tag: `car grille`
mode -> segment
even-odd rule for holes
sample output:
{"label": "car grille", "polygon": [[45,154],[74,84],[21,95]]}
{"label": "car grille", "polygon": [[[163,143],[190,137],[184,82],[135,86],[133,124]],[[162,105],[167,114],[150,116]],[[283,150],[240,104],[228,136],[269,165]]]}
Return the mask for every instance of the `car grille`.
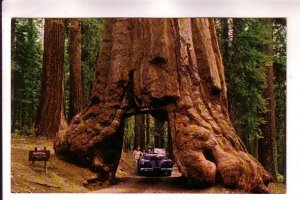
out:
{"label": "car grille", "polygon": [[150,162],[146,162],[144,165],[144,167],[151,168],[151,163]]}
{"label": "car grille", "polygon": [[160,166],[160,161],[158,160],[152,160],[151,163],[153,168],[159,168]]}

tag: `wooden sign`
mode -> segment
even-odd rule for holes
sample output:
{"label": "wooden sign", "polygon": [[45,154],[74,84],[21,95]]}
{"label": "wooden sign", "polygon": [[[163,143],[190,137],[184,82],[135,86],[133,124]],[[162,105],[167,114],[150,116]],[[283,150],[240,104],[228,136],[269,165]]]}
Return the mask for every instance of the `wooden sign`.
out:
{"label": "wooden sign", "polygon": [[44,161],[45,163],[44,168],[45,166],[45,172],[47,172],[47,161],[49,161],[50,157],[50,150],[47,150],[45,146],[43,150],[37,150],[37,148],[36,146],[34,150],[30,150],[29,153],[29,161],[33,162],[32,163],[33,166],[34,164],[34,162],[37,161]]}

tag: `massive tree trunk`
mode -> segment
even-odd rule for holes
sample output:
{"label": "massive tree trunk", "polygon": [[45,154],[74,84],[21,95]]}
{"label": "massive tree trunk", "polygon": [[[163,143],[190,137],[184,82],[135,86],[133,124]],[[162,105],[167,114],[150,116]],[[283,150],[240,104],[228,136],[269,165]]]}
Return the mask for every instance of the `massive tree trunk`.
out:
{"label": "massive tree trunk", "polygon": [[82,89],[81,68],[81,25],[79,20],[77,19],[72,19],[70,23],[70,37],[69,46],[70,68],[70,96],[69,117],[70,121],[74,116],[80,112],[81,112],[83,103],[82,100]]}
{"label": "massive tree trunk", "polygon": [[196,185],[210,185],[220,180],[225,186],[239,188],[250,192],[268,192],[267,184],[270,178],[267,172],[257,160],[248,153],[242,142],[231,125],[226,105],[227,101],[224,72],[215,31],[213,19],[107,19],[105,25],[105,33],[96,69],[96,77],[89,106],[79,115],[73,118],[69,128],[58,133],[54,145],[56,153],[66,157],[74,162],[91,167],[98,172],[99,178],[105,180],[114,180],[121,153],[124,117],[140,113],[157,113],[168,121],[172,137],[173,152],[180,171],[189,183]]}
{"label": "massive tree trunk", "polygon": [[38,109],[37,117],[35,125],[37,129],[37,135],[39,136],[44,135],[52,137],[60,130],[66,128],[67,124],[65,117],[64,110],[64,98],[63,90],[64,92],[63,81],[63,72],[64,50],[64,24],[62,19],[46,19],[45,22],[44,49],[43,59],[42,80],[42,85],[41,92]]}
{"label": "massive tree trunk", "polygon": [[[266,61],[265,67],[265,71],[267,82],[267,86],[265,92],[266,103],[267,111],[264,117],[265,123],[262,127],[262,135],[263,137],[259,139],[259,160],[265,168],[272,176],[274,180],[277,180],[278,171],[277,152],[276,132],[275,123],[276,120],[275,115],[275,102],[274,83],[274,79],[273,60]],[[264,23],[266,30],[266,39],[271,41],[272,37],[272,19],[264,19]],[[272,58],[273,53],[272,46],[273,45],[267,44],[263,46],[265,53]]]}

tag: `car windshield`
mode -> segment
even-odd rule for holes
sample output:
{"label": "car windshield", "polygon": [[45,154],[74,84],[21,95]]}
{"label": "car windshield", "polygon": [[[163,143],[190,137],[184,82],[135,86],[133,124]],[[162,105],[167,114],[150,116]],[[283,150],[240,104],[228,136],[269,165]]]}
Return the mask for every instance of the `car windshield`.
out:
{"label": "car windshield", "polygon": [[156,159],[165,159],[166,157],[162,155],[156,154],[145,154],[145,156],[144,154],[142,158],[147,160]]}

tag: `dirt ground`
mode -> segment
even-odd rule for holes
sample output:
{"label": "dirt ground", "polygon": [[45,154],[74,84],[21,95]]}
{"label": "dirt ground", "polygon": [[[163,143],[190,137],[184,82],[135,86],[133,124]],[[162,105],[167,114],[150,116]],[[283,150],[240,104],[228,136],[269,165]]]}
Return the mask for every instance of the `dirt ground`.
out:
{"label": "dirt ground", "polygon": [[[220,185],[201,189],[187,189],[184,181],[176,166],[175,166],[171,177],[143,177],[135,175],[135,163],[131,152],[125,153],[123,151],[122,156],[117,173],[118,180],[118,184],[114,185],[109,185],[106,183],[100,183],[98,182],[84,186],[84,180],[96,175],[94,173],[87,169],[79,167],[73,164],[65,162],[57,158],[54,153],[51,140],[47,139],[37,139],[34,137],[13,135],[12,139],[11,150],[11,192],[16,193],[103,193],[243,193],[242,191],[225,188]],[[47,173],[45,173],[43,162],[37,162],[33,165],[28,160],[28,152],[36,147],[41,150],[44,146],[51,151],[51,155],[50,160],[47,165]],[[269,187],[270,187],[272,193],[282,194],[286,192],[285,185],[280,183],[271,183]]]}

